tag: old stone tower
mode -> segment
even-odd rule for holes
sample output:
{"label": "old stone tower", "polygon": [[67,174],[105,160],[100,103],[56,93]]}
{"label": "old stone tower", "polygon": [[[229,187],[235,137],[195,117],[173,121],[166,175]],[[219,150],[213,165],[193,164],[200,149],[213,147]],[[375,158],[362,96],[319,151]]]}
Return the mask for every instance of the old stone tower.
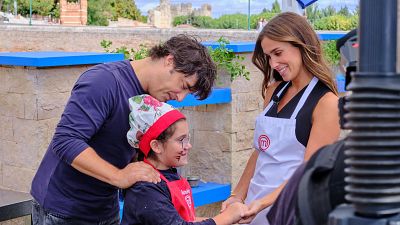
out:
{"label": "old stone tower", "polygon": [[87,0],[80,0],[77,2],[69,2],[66,0],[60,0],[60,23],[64,25],[86,25],[87,21]]}
{"label": "old stone tower", "polygon": [[153,9],[148,11],[148,23],[156,27],[161,28],[168,28],[172,27],[172,22],[174,17],[179,16],[187,16],[192,14],[195,16],[212,16],[211,9],[212,11],[211,5],[207,4],[203,4],[200,9],[193,9],[191,3],[184,3],[171,5],[169,0],[160,0],[160,5]]}

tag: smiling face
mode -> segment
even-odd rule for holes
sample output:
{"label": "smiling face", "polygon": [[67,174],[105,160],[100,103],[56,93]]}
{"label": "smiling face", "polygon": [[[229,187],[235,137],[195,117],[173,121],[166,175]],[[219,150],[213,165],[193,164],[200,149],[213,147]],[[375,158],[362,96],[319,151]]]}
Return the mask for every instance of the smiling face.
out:
{"label": "smiling face", "polygon": [[261,42],[261,45],[264,53],[267,57],[269,61],[269,65],[280,74],[284,81],[290,81],[296,79],[300,75],[307,73],[302,61],[302,57],[299,48],[295,47],[287,42],[281,42],[272,40],[265,36]]}
{"label": "smiling face", "polygon": [[194,92],[193,88],[198,80],[197,74],[187,76],[183,73],[179,72],[174,69],[173,56],[167,56],[164,60],[164,65],[162,71],[161,70],[158,77],[149,84],[148,90],[149,94],[158,100],[164,102],[169,100],[173,100],[182,101],[187,94]]}
{"label": "smiling face", "polygon": [[188,124],[186,120],[182,119],[170,126],[174,126],[174,133],[166,140],[161,141],[159,140],[154,140],[150,143],[155,155],[152,160],[153,165],[158,169],[163,170],[168,169],[172,167],[178,167],[186,165],[188,162],[188,153],[192,146],[190,143],[189,130]]}

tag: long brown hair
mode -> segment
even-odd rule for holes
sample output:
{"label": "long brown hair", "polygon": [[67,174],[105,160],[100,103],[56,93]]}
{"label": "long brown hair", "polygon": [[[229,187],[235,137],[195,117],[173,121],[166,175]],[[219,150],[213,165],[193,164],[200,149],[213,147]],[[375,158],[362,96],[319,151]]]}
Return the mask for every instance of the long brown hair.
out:
{"label": "long brown hair", "polygon": [[267,24],[260,33],[256,42],[255,49],[252,58],[253,64],[263,72],[264,76],[262,87],[262,95],[265,99],[265,92],[269,84],[272,80],[279,81],[283,80],[279,73],[270,66],[268,57],[265,55],[261,46],[261,41],[266,37],[272,40],[280,42],[287,42],[298,48],[301,53],[303,65],[310,73],[318,78],[334,93],[338,95],[337,87],[333,79],[331,70],[323,57],[321,44],[317,35],[309,23],[301,16],[295,13],[290,12],[286,12],[278,15],[268,22]]}

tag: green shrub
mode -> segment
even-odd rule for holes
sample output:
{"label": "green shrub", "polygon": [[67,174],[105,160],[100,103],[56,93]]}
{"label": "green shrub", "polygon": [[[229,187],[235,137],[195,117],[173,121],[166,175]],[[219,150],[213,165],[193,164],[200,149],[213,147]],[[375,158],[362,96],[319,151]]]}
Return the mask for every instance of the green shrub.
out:
{"label": "green shrub", "polygon": [[124,54],[124,58],[127,59],[133,60],[137,60],[145,58],[149,55],[149,48],[146,46],[142,44],[139,45],[139,49],[136,50],[132,48],[128,50],[129,49],[125,46],[120,47],[113,50],[110,49],[112,45],[112,41],[106,40],[102,40],[100,44],[106,52],[113,53],[120,53]]}
{"label": "green shrub", "polygon": [[332,40],[328,41],[325,41],[322,43],[323,51],[324,56],[326,60],[331,66],[335,66],[339,64],[340,56],[336,49],[336,41]]}
{"label": "green shrub", "polygon": [[226,70],[231,77],[231,81],[232,81],[238,77],[243,76],[246,80],[250,79],[249,75],[250,75],[249,71],[246,69],[245,65],[241,64],[245,57],[237,55],[231,50],[226,48],[226,45],[230,43],[229,42],[228,40],[222,37],[220,37],[218,41],[219,45],[217,48],[213,49],[209,46],[209,52],[213,60],[216,64],[218,69],[221,69]]}
{"label": "green shrub", "polygon": [[[231,77],[232,82],[236,78],[242,76],[249,80],[249,76],[250,74],[242,63],[245,57],[241,56],[235,55],[232,50],[226,48],[226,45],[230,42],[226,39],[222,37],[218,39],[219,46],[213,50],[210,46],[208,49],[211,57],[216,64],[218,69],[226,70]],[[111,50],[112,42],[108,40],[102,40],[100,44],[106,52],[113,53],[120,53],[124,54],[125,59],[137,60],[145,58],[149,55],[149,49],[147,46],[140,44],[137,50],[133,49],[129,49],[125,46],[120,47],[113,50]]]}
{"label": "green shrub", "polygon": [[358,16],[346,17],[342,15],[335,15],[331,16],[325,17],[319,19],[315,21],[314,26],[315,30],[351,30],[357,27],[358,25]]}

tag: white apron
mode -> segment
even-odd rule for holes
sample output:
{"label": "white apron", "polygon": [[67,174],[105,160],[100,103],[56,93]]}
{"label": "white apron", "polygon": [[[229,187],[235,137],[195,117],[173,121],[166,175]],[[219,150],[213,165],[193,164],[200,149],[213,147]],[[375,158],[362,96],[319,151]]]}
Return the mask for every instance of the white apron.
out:
{"label": "white apron", "polygon": [[[253,144],[256,149],[259,150],[259,154],[256,165],[255,171],[250,183],[245,203],[248,204],[269,194],[282,184],[286,180],[288,180],[297,168],[304,160],[305,147],[297,140],[295,131],[296,127],[296,117],[311,92],[318,81],[318,78],[314,77],[306,88],[293,113],[289,119],[283,118],[269,117],[265,115],[275,102],[271,101],[261,114],[257,115]],[[266,216],[270,208],[270,206],[259,212],[250,225],[269,225]],[[287,83],[276,96],[280,97],[284,89],[286,89],[289,83]]]}

